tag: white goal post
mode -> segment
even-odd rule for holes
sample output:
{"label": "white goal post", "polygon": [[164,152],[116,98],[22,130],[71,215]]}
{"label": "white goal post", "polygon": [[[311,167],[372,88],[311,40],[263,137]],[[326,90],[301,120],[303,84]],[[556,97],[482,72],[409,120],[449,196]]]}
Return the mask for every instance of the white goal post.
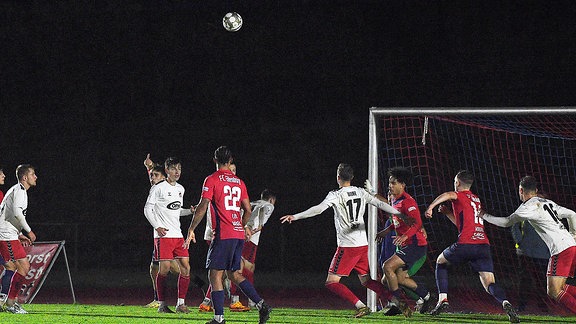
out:
{"label": "white goal post", "polygon": [[[576,107],[470,107],[462,107],[458,108],[448,107],[403,108],[396,107],[372,107],[369,111],[369,127],[368,178],[375,187],[378,188],[378,176],[379,172],[378,167],[378,139],[377,116],[443,116],[452,115],[465,116],[482,115],[486,116],[507,115],[549,115],[576,114]],[[376,278],[378,269],[377,247],[375,241],[377,226],[377,208],[369,205],[368,214],[368,232],[369,252],[370,273],[372,278]],[[367,303],[372,311],[376,311],[377,296],[373,291],[368,290],[367,297]]]}

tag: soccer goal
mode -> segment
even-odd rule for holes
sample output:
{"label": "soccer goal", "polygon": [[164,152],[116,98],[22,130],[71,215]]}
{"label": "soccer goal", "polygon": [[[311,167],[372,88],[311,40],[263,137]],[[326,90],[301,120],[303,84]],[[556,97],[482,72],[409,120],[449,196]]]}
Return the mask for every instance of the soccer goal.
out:
{"label": "soccer goal", "polygon": [[[520,178],[526,175],[533,175],[538,179],[541,191],[557,203],[572,209],[576,209],[576,107],[531,107],[527,108],[371,108],[369,115],[369,178],[381,194],[386,195],[388,182],[387,171],[390,167],[401,166],[409,168],[414,176],[414,183],[405,189],[418,201],[424,226],[428,234],[428,259],[417,275],[432,291],[436,292],[434,270],[436,257],[447,247],[457,240],[457,228],[444,216],[436,213],[432,219],[426,219],[423,214],[427,207],[436,196],[444,192],[453,190],[453,179],[458,170],[465,169],[472,171],[477,179],[471,189],[480,197],[484,209],[493,214],[506,216],[512,213],[520,203],[517,186]],[[477,276],[467,264],[449,269],[451,311],[501,312],[501,308],[483,289]],[[487,234],[491,242],[496,280],[505,290],[513,304],[518,302],[519,282],[516,251],[510,228],[501,228],[485,223]],[[378,247],[374,239],[379,223],[377,209],[371,206],[368,215],[369,256],[372,276],[376,277],[378,269],[377,258]],[[552,312],[559,312],[554,303],[546,297],[545,278],[534,284],[529,308],[542,303]],[[376,310],[376,295],[369,290],[368,303],[372,310]]]}

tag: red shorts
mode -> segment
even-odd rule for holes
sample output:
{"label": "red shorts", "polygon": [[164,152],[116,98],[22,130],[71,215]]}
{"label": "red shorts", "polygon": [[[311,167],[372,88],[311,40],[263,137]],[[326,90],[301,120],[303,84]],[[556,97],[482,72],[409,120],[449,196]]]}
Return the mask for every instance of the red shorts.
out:
{"label": "red shorts", "polygon": [[360,275],[364,275],[369,273],[368,252],[368,246],[363,246],[359,247],[338,247],[335,253],[328,272],[341,276],[348,276],[354,269]]}
{"label": "red shorts", "polygon": [[24,249],[20,241],[18,240],[14,240],[10,241],[0,241],[0,253],[2,257],[6,262],[11,261],[22,259],[27,257],[27,254]]}
{"label": "red shorts", "polygon": [[576,246],[573,246],[557,254],[550,257],[548,265],[547,276],[572,277],[574,276],[576,268]]}
{"label": "red shorts", "polygon": [[184,240],[183,238],[154,238],[154,259],[160,261],[174,260],[176,258],[182,258],[189,257],[188,250],[183,248]]}
{"label": "red shorts", "polygon": [[255,264],[256,256],[258,245],[257,245],[250,241],[246,241],[244,245],[242,252],[242,258],[249,262],[253,264]]}

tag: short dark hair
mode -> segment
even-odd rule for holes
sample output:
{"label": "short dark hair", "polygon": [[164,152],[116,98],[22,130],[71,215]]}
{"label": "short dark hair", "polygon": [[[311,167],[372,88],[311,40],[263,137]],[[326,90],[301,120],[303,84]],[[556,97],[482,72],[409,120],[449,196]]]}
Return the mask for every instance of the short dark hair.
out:
{"label": "short dark hair", "polygon": [[403,183],[407,185],[411,184],[413,176],[411,171],[407,168],[403,167],[394,167],[390,169],[389,169],[387,173],[389,177],[394,177],[398,182]]}
{"label": "short dark hair", "polygon": [[519,186],[523,188],[526,192],[532,193],[536,193],[537,191],[538,183],[535,177],[531,176],[524,176],[520,181]]}
{"label": "short dark hair", "polygon": [[474,174],[467,170],[460,170],[457,174],[456,176],[458,180],[459,180],[463,183],[468,186],[471,186],[475,180]]}
{"label": "short dark hair", "polygon": [[352,166],[348,164],[344,163],[340,163],[338,167],[337,173],[343,181],[351,181],[354,177],[354,172]]}
{"label": "short dark hair", "polygon": [[157,172],[161,173],[164,177],[167,177],[166,170],[165,172],[165,167],[162,165],[157,164],[152,168],[152,172]]}
{"label": "short dark hair", "polygon": [[226,146],[220,146],[215,150],[214,155],[214,159],[220,164],[225,164],[231,162],[232,162],[233,158],[231,150]]}
{"label": "short dark hair", "polygon": [[268,189],[264,189],[261,193],[260,197],[261,197],[262,200],[268,200],[272,198],[276,199],[276,194],[270,190]]}
{"label": "short dark hair", "polygon": [[165,161],[164,166],[166,168],[170,168],[168,167],[174,166],[181,163],[180,159],[177,157],[168,157]]}
{"label": "short dark hair", "polygon": [[28,174],[29,171],[35,169],[34,167],[29,164],[20,164],[16,169],[16,174],[18,181],[22,180],[23,177]]}

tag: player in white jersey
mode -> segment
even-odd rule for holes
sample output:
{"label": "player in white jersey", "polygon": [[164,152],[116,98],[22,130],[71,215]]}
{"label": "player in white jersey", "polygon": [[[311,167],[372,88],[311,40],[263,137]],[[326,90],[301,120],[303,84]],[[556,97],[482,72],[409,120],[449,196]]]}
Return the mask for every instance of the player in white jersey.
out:
{"label": "player in white jersey", "polygon": [[8,190],[0,206],[0,253],[4,260],[12,262],[16,265],[16,271],[13,275],[5,305],[8,312],[15,313],[28,313],[16,303],[17,296],[20,290],[25,277],[30,269],[30,264],[23,246],[19,239],[20,233],[25,233],[32,243],[36,240],[36,236],[26,221],[26,216],[28,201],[27,190],[36,185],[37,177],[33,166],[26,164],[17,166],[16,175],[19,182]]}
{"label": "player in white jersey", "polygon": [[290,223],[294,221],[319,215],[328,208],[332,207],[334,211],[334,221],[336,230],[338,247],[331,263],[325,285],[331,292],[355,305],[357,312],[355,317],[360,317],[370,313],[370,309],[348,288],[340,282],[341,276],[347,276],[355,269],[362,285],[374,291],[380,296],[387,299],[389,294],[386,288],[379,282],[370,278],[368,259],[368,245],[366,227],[364,216],[367,204],[373,205],[386,212],[402,217],[401,213],[386,203],[371,195],[362,188],[352,186],[353,170],[350,165],[341,163],[338,167],[337,174],[338,190],[331,191],[321,203],[295,215],[287,215],[280,217],[281,221]]}
{"label": "player in white jersey", "polygon": [[[574,277],[576,266],[576,242],[574,238],[576,234],[576,212],[561,206],[550,200],[537,196],[537,180],[531,176],[527,176],[521,179],[519,186],[519,196],[522,203],[513,214],[507,217],[496,217],[483,211],[482,218],[493,224],[503,227],[508,227],[518,222],[526,220],[531,224],[550,250],[550,259],[547,272],[547,292],[550,297],[576,314],[576,287],[566,283],[568,277]],[[560,219],[567,218],[570,233],[565,227]]]}
{"label": "player in white jersey", "polygon": [[[150,154],[148,153],[146,158],[144,161],[144,166],[146,167],[151,186],[155,185],[157,183],[166,179],[166,173],[165,175],[164,165],[160,165],[153,162],[150,158]],[[158,308],[160,305],[158,301],[157,291],[156,286],[156,278],[158,274],[159,270],[159,261],[155,257],[153,252],[152,259],[150,263],[149,270],[150,277],[152,282],[153,290],[153,301],[145,305],[144,307],[151,308]],[[170,272],[174,274],[179,274],[179,268],[178,264],[176,260],[172,260],[171,263]]]}
{"label": "player in white jersey", "polygon": [[[242,252],[241,274],[254,285],[254,276],[256,256],[261,232],[264,226],[272,214],[274,210],[276,199],[276,195],[268,189],[266,189],[261,192],[260,199],[255,201],[251,202],[252,210],[252,214],[247,224],[252,230],[252,235],[249,240],[244,245]],[[235,286],[231,286],[230,309],[232,311],[246,311],[255,307],[254,301],[248,300],[248,306],[244,306],[239,300],[239,296],[236,292],[237,288]]]}
{"label": "player in white jersey", "polygon": [[154,229],[155,257],[159,262],[159,270],[156,280],[156,285],[159,305],[158,312],[163,313],[172,313],[165,303],[166,281],[172,260],[176,259],[179,265],[178,288],[178,300],[176,306],[176,312],[189,313],[189,309],[185,304],[185,299],[190,281],[190,269],[188,249],[184,248],[184,241],[180,226],[180,217],[192,214],[192,210],[181,209],[185,188],[177,182],[181,174],[181,163],[177,158],[171,157],[166,160],[164,164],[167,177],[165,181],[160,181],[151,188],[144,210],[144,214]]}

